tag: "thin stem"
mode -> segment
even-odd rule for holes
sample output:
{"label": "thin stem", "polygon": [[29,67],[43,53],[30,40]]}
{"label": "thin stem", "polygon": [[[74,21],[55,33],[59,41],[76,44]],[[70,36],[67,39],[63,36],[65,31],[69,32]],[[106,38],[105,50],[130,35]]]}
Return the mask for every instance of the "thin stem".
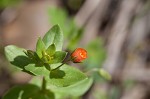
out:
{"label": "thin stem", "polygon": [[42,87],[42,91],[46,90],[46,81],[44,77],[43,76]]}
{"label": "thin stem", "polygon": [[61,65],[51,70],[57,70],[58,69],[66,63],[62,63]]}
{"label": "thin stem", "polygon": [[60,65],[57,67],[53,69],[52,68],[52,72],[54,70],[60,69],[59,68],[68,62],[72,60],[70,57],[69,59],[65,61]]}

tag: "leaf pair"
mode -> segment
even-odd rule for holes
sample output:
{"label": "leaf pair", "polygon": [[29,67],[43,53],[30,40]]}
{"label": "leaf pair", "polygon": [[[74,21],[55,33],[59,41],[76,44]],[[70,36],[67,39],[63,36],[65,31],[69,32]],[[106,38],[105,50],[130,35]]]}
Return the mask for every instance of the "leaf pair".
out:
{"label": "leaf pair", "polygon": [[46,49],[45,45],[41,39],[42,38],[39,38],[37,44],[36,48],[36,52],[38,56],[41,60],[43,63],[53,64],[62,62],[66,56],[67,52],[61,51],[56,51],[56,47],[55,44],[52,44]]}
{"label": "leaf pair", "polygon": [[47,55],[51,56],[55,54],[54,53],[56,52],[56,49],[55,44],[48,45],[50,46],[46,49],[46,47],[44,43],[40,37],[39,38],[36,45],[36,52],[39,57],[40,58],[41,58]]}
{"label": "leaf pair", "polygon": [[44,39],[39,38],[36,45],[36,52],[39,57],[42,61],[44,63],[53,64],[62,62],[66,56],[67,53],[63,51],[60,50],[62,50],[63,42],[63,34],[61,30],[58,25],[53,26],[48,32],[47,32],[43,38]]}

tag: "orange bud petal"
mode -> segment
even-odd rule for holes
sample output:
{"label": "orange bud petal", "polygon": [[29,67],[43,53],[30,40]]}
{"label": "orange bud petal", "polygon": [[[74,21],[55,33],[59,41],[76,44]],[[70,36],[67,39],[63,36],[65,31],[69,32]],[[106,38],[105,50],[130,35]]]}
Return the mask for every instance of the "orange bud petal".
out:
{"label": "orange bud petal", "polygon": [[79,63],[83,61],[83,60],[87,58],[87,51],[85,49],[81,48],[79,48],[75,49],[75,50],[71,55],[72,61],[75,63]]}

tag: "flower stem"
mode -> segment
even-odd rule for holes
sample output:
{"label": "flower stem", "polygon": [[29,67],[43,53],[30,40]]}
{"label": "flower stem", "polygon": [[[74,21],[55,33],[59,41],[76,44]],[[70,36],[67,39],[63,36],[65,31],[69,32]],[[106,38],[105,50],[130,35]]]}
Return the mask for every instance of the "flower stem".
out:
{"label": "flower stem", "polygon": [[51,70],[53,71],[58,69],[66,63],[63,63],[57,67]]}
{"label": "flower stem", "polygon": [[46,90],[46,81],[44,77],[43,76],[42,87],[42,91]]}
{"label": "flower stem", "polygon": [[72,60],[70,57],[69,59],[65,61],[60,65],[57,67],[53,69],[52,68],[52,72],[54,70],[60,69],[59,68],[68,62]]}

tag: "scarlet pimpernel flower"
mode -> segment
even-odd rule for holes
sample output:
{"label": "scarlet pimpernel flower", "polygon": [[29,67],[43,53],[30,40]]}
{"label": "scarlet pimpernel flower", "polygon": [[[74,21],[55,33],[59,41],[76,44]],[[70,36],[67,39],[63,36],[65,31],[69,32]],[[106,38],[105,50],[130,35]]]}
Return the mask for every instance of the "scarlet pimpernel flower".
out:
{"label": "scarlet pimpernel flower", "polygon": [[75,49],[71,55],[71,58],[74,63],[79,63],[83,61],[83,60],[87,58],[87,51],[85,49],[81,48],[76,48],[78,49]]}

